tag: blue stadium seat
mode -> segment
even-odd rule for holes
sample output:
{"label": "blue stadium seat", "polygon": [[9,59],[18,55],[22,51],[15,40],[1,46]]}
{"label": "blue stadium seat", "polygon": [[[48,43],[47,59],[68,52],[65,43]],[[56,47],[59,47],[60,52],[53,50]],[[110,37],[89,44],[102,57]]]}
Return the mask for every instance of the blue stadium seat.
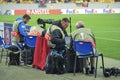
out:
{"label": "blue stadium seat", "polygon": [[37,36],[26,36],[24,37],[25,45],[27,45],[29,47],[35,47],[36,43],[36,40]]}
{"label": "blue stadium seat", "polygon": [[76,61],[77,57],[80,58],[90,58],[91,57],[96,58],[96,62],[95,71],[95,79],[97,75],[97,66],[98,62],[98,58],[100,55],[102,59],[102,63],[103,73],[104,75],[104,65],[103,54],[101,54],[95,53],[94,49],[91,42],[81,41],[75,41],[73,42],[74,50],[76,53],[75,61],[74,68],[74,74],[75,76],[76,65]]}
{"label": "blue stadium seat", "polygon": [[[29,36],[25,36],[24,39],[24,45],[30,48],[35,48],[37,37],[38,36],[34,36],[28,35]],[[26,58],[25,59],[25,63],[24,61],[25,65],[27,65],[27,59],[28,61],[27,56],[28,53],[25,53]]]}

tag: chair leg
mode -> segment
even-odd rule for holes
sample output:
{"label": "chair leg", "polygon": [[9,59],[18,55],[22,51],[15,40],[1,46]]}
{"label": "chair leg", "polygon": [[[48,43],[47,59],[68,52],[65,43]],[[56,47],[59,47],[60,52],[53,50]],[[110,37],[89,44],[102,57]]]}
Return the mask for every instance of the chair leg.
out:
{"label": "chair leg", "polygon": [[83,62],[83,58],[80,58],[80,62],[79,60],[80,66],[80,72],[83,73],[84,73],[83,67],[84,69]]}
{"label": "chair leg", "polygon": [[[23,54],[27,54],[22,52],[24,51],[19,48],[20,53],[19,58],[19,62],[21,66],[25,65],[25,61],[23,57],[22,56]],[[23,64],[22,65],[22,63],[23,63]]]}
{"label": "chair leg", "polygon": [[75,56],[74,67],[74,75],[75,77],[76,70],[76,66],[77,56]]}
{"label": "chair leg", "polygon": [[103,74],[104,76],[104,63],[103,54],[101,54],[102,62],[102,64]]}
{"label": "chair leg", "polygon": [[6,59],[6,63],[5,63],[7,66],[8,62],[8,51],[7,49]]}
{"label": "chair leg", "polygon": [[20,53],[19,58],[19,62],[21,66],[22,60],[22,55],[23,53],[21,49],[19,49]]}
{"label": "chair leg", "polygon": [[0,55],[1,59],[0,57],[0,64],[2,61],[3,53],[4,49],[2,47],[1,57]]}
{"label": "chair leg", "polygon": [[95,75],[95,79],[97,75],[97,67],[98,61],[98,57],[96,57],[96,64]]}
{"label": "chair leg", "polygon": [[27,64],[27,52],[25,52],[25,67]]}

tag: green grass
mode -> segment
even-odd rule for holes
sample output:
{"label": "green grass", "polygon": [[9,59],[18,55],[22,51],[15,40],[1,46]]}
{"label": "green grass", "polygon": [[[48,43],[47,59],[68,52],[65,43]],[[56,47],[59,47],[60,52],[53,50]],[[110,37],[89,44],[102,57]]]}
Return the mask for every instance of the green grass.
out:
{"label": "green grass", "polygon": [[[120,14],[87,14],[85,15],[75,14],[73,15],[31,15],[31,19],[32,18],[28,24],[29,25],[34,26],[32,25],[37,25],[36,21],[38,17],[39,18],[48,19],[53,19],[57,20],[62,18],[65,17],[71,17],[72,19],[72,30],[76,29],[75,28],[75,24],[77,20],[78,22],[79,20],[84,21],[84,22],[86,26],[86,27],[91,28],[94,33],[96,37],[98,51],[102,52],[105,55],[103,56],[110,57],[115,59],[119,59],[120,61],[120,54],[119,56],[120,50]],[[13,23],[16,18],[20,16],[19,15],[13,16],[7,15],[5,16],[0,16],[0,22],[8,22]],[[67,30],[69,34],[69,27]],[[49,25],[46,26],[49,27]]]}
{"label": "green grass", "polygon": [[[2,63],[0,63],[0,80],[119,80],[119,75],[118,77],[112,76],[108,78],[106,78],[103,76],[102,69],[100,69],[101,63],[101,58],[99,58],[98,63],[98,71],[97,78],[94,78],[94,75],[87,75],[80,73],[76,73],[76,76],[73,76],[73,73],[66,73],[61,75],[51,74],[46,74],[45,71],[40,71],[42,70],[32,68],[31,65],[27,66],[9,66],[9,67],[5,65],[5,58],[4,58]],[[110,68],[114,66],[119,68],[120,66],[120,61],[118,60],[113,59],[109,58],[104,57],[106,58],[104,58],[105,63],[105,67]],[[112,65],[111,63],[112,61]]]}

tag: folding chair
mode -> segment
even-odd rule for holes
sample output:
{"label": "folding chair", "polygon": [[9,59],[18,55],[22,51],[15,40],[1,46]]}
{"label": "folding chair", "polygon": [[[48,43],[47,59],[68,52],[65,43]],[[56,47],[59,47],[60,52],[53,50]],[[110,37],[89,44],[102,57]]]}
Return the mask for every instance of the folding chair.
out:
{"label": "folding chair", "polygon": [[[24,42],[25,46],[32,48],[35,48],[37,36],[25,36],[24,38]],[[25,64],[27,64],[27,54],[29,53],[25,53],[25,58],[26,56],[25,60]]]}
{"label": "folding chair", "polygon": [[[3,41],[3,37],[2,39],[0,35],[0,45],[2,49],[0,57],[0,64],[2,61],[2,57],[5,56],[6,56],[6,66],[8,62],[8,49],[11,45],[12,44],[5,45]],[[4,51],[5,48],[7,51],[6,55],[3,53]]]}
{"label": "folding chair", "polygon": [[31,48],[35,47],[36,43],[36,40],[37,36],[26,36],[24,37],[25,45],[29,46],[27,47],[33,47]]}
{"label": "folding chair", "polygon": [[77,57],[80,58],[90,58],[91,57],[96,58],[96,62],[95,71],[95,79],[97,75],[97,67],[98,61],[98,57],[101,56],[102,60],[103,76],[104,74],[104,65],[103,54],[101,54],[95,53],[94,49],[91,42],[81,41],[75,41],[73,42],[74,50],[76,53],[75,61],[74,68],[74,73],[73,73],[75,76],[76,65],[76,61]]}

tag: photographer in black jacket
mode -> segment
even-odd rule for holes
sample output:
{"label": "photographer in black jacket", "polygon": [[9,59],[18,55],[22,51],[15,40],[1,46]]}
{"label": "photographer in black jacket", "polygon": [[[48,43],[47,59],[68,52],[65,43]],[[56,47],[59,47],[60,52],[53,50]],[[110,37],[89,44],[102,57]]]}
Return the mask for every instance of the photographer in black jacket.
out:
{"label": "photographer in black jacket", "polygon": [[70,22],[68,18],[64,18],[61,20],[53,22],[51,27],[47,30],[47,35],[51,36],[50,37],[49,41],[49,45],[51,49],[56,49],[54,50],[60,51],[65,49],[65,38],[64,40],[65,36],[67,36],[66,28],[68,27]]}
{"label": "photographer in black jacket", "polygon": [[46,73],[57,74],[63,74],[65,70],[64,62],[63,55],[64,57],[65,42],[65,36],[67,36],[66,28],[68,27],[70,22],[68,18],[64,18],[61,20],[52,22],[52,24],[48,29],[46,35],[45,33],[45,37],[48,41],[48,44],[51,50],[47,58],[46,67]]}

